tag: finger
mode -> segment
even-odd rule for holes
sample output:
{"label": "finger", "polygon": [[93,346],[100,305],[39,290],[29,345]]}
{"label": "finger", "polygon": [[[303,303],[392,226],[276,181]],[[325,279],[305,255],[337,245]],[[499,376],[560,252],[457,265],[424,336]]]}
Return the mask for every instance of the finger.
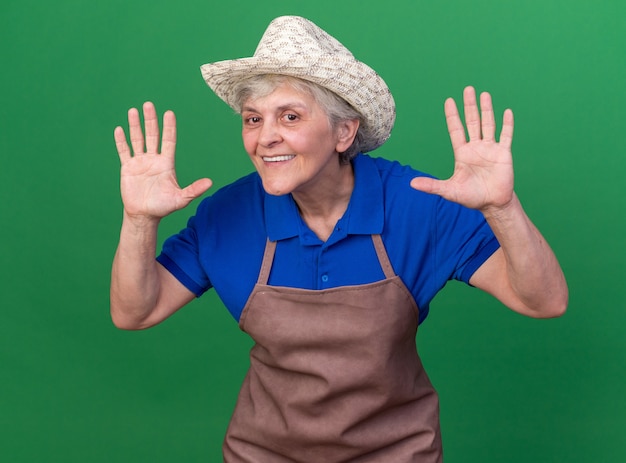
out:
{"label": "finger", "polygon": [[187,198],[189,202],[205,193],[212,185],[212,181],[208,178],[204,178],[195,181],[191,184],[183,189],[182,190],[183,195]]}
{"label": "finger", "polygon": [[513,113],[511,109],[506,109],[504,113],[503,120],[503,125],[502,130],[500,136],[499,144],[504,147],[510,150],[512,143],[514,128],[514,118]]}
{"label": "finger", "polygon": [[491,142],[495,140],[495,119],[493,109],[492,100],[490,94],[484,91],[480,96],[480,105],[482,129],[482,136],[483,140]]}
{"label": "finger", "polygon": [[455,150],[466,143],[465,131],[459,115],[457,107],[455,102],[452,98],[448,98],[444,104],[444,108],[448,130],[453,149]]}
{"label": "finger", "polygon": [[120,160],[122,163],[131,157],[130,148],[127,142],[125,134],[123,128],[118,126],[114,131],[114,138],[117,150]]}
{"label": "finger", "polygon": [[410,181],[410,186],[416,190],[432,194],[440,194],[444,186],[444,181],[436,179],[429,177],[415,177]]}
{"label": "finger", "polygon": [[169,156],[174,156],[175,152],[177,134],[176,129],[176,120],[174,112],[170,111],[165,111],[163,119],[163,137],[161,149],[161,154]]}
{"label": "finger", "polygon": [[464,104],[465,120],[470,141],[475,140],[480,140],[481,134],[480,116],[476,98],[476,94],[474,88],[469,86],[464,89],[463,100],[464,98]]}
{"label": "finger", "polygon": [[128,112],[129,129],[130,133],[130,139],[133,150],[135,155],[139,155],[144,153],[144,140],[138,110],[135,108],[131,108]]}
{"label": "finger", "polygon": [[150,102],[145,102],[143,107],[145,131],[146,153],[158,153],[159,133],[159,126],[155,106]]}

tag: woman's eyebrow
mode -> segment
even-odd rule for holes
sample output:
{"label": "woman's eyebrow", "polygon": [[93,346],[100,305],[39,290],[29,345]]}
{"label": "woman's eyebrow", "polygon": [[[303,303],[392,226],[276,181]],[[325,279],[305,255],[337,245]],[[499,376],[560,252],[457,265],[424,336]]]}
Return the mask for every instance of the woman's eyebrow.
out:
{"label": "woman's eyebrow", "polygon": [[[296,108],[308,110],[308,106],[301,102],[287,102],[289,103],[282,104],[276,108],[276,111],[279,112],[289,109]],[[242,108],[242,112],[246,111],[253,112],[259,112],[257,109],[249,105],[247,105]]]}

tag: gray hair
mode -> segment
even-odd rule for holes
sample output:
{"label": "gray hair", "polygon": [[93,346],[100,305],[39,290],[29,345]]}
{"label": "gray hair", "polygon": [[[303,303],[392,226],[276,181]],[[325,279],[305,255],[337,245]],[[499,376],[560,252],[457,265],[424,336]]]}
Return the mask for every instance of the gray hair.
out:
{"label": "gray hair", "polygon": [[368,142],[371,138],[368,127],[364,125],[364,119],[361,114],[346,101],[333,92],[315,83],[291,76],[272,74],[255,75],[236,84],[235,91],[236,98],[233,106],[237,112],[241,113],[244,103],[250,98],[257,98],[266,96],[273,92],[279,85],[286,83],[297,91],[308,94],[314,98],[326,114],[330,125],[334,130],[341,121],[359,119],[359,127],[352,145],[345,151],[339,154],[340,163],[348,163],[361,151],[363,146],[367,146]]}

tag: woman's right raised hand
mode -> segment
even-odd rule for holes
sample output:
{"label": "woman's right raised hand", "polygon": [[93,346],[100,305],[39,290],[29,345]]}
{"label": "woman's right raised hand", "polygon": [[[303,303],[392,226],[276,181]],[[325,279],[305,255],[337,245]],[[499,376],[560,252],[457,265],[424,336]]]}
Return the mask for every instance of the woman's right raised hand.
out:
{"label": "woman's right raised hand", "polygon": [[177,182],[175,167],[176,125],[175,114],[171,111],[165,112],[163,119],[163,134],[159,153],[159,125],[154,105],[147,101],[143,106],[145,130],[145,138],[142,129],[138,110],[133,108],[128,111],[129,132],[132,149],[128,145],[123,127],[117,127],[114,132],[115,141],[121,164],[121,178],[120,185],[123,204],[126,215],[131,218],[157,220],[188,205],[192,200],[200,196],[211,187],[212,181],[207,178],[200,179],[182,189]]}

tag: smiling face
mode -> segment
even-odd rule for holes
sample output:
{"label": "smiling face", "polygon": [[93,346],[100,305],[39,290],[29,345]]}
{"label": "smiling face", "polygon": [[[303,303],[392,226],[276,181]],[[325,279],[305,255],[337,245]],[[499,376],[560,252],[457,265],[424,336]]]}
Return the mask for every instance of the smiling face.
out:
{"label": "smiling face", "polygon": [[256,98],[252,97],[244,102],[241,113],[243,122],[242,135],[244,146],[261,178],[266,192],[273,195],[292,194],[303,197],[326,197],[352,174],[351,166],[339,163],[338,153],[347,149],[351,144],[358,127],[358,121],[341,122],[333,129],[325,112],[311,95],[297,90],[286,82],[281,84],[268,95]]}

